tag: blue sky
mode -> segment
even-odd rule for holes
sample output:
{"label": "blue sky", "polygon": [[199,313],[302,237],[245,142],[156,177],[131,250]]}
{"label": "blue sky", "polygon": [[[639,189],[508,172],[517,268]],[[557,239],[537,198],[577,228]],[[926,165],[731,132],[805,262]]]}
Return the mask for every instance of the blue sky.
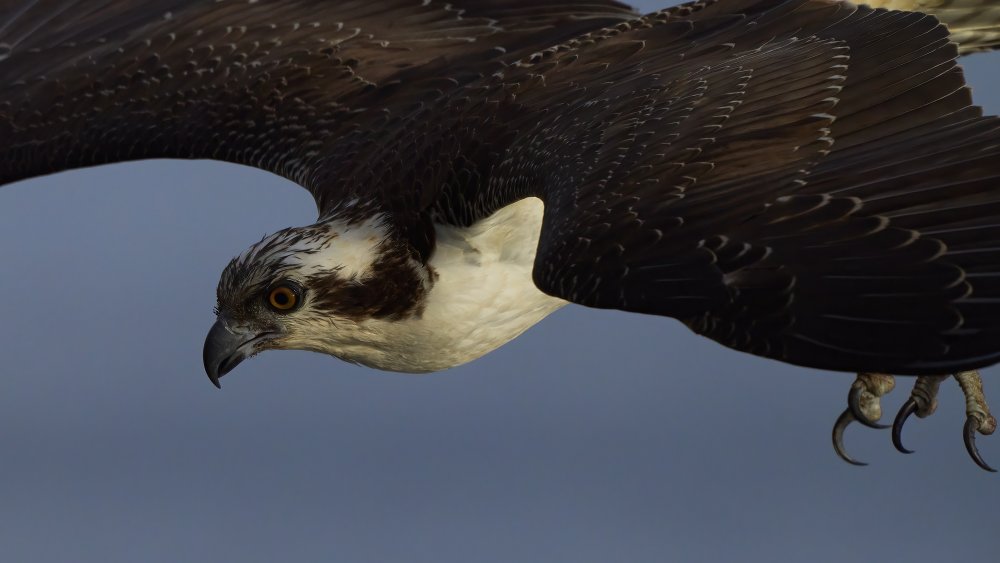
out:
{"label": "blue sky", "polygon": [[[918,453],[906,457],[892,450],[888,433],[852,427],[847,436],[850,452],[873,465],[857,469],[837,460],[830,447],[829,429],[844,405],[852,376],[801,369],[733,352],[692,334],[672,320],[567,307],[501,350],[466,366],[428,377],[385,374],[309,353],[272,351],[244,364],[216,391],[203,375],[200,351],[212,317],[215,283],[226,260],[269,231],[314,220],[313,204],[306,191],[266,173],[220,163],[159,161],[91,169],[24,182],[0,190],[0,259],[2,386],[0,403],[0,558],[4,561],[264,561],[437,562],[778,561],[991,560],[1000,552],[995,515],[1000,496],[1000,478],[977,469],[961,447],[964,404],[953,382],[945,383],[937,415],[908,423],[906,441]],[[993,113],[1000,112],[999,56],[977,56],[966,61],[978,101]],[[984,457],[1000,465],[1000,438],[980,438]],[[1000,407],[999,371],[985,371],[986,388]],[[890,415],[907,396],[906,381],[885,403]],[[645,10],[667,4],[642,1]]]}

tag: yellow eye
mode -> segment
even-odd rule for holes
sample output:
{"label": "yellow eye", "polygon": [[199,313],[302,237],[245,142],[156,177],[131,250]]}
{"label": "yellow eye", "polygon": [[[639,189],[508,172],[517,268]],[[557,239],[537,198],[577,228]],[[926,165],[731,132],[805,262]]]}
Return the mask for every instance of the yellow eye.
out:
{"label": "yellow eye", "polygon": [[277,311],[286,312],[292,310],[297,306],[299,299],[298,293],[292,288],[286,285],[282,285],[276,287],[271,290],[268,296],[268,302],[271,307]]}

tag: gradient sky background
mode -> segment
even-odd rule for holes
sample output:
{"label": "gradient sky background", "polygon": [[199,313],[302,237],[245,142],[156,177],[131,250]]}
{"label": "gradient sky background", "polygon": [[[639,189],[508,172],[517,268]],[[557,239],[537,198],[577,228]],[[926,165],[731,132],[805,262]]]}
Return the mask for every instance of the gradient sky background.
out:
{"label": "gradient sky background", "polygon": [[[0,359],[0,561],[227,561],[470,562],[857,561],[985,561],[1000,558],[1000,476],[984,473],[969,460],[960,441],[965,406],[954,382],[945,383],[937,415],[908,423],[905,439],[918,453],[906,457],[892,449],[888,433],[852,427],[847,436],[850,452],[873,465],[856,469],[837,459],[830,446],[829,429],[844,406],[852,375],[806,370],[733,352],[692,334],[674,321],[569,306],[497,352],[466,366],[428,377],[381,373],[310,353],[270,352],[243,365],[216,392],[202,372],[201,345],[211,323],[215,284],[225,261],[268,232],[314,221],[313,203],[304,189],[262,172],[221,163],[162,161],[104,167],[24,182],[0,190]],[[965,61],[979,102],[1000,113],[999,56],[977,56]],[[987,390],[1000,410],[1000,369],[985,370]],[[1000,438],[980,438],[984,457],[1000,466]],[[909,393],[907,382],[884,402],[890,417]],[[647,11],[667,2],[639,2]]]}

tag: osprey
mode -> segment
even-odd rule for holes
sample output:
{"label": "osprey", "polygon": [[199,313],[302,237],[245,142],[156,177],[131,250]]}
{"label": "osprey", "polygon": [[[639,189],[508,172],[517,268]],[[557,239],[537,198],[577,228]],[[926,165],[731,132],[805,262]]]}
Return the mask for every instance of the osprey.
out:
{"label": "osprey", "polygon": [[295,181],[313,193],[318,221],[269,235],[229,262],[219,281],[217,319],[204,344],[204,365],[213,384],[251,355],[270,349],[305,349],[385,370],[426,373],[462,364],[494,350],[566,303],[675,317],[695,331],[732,348],[804,366],[858,373],[832,438],[843,458],[842,433],[852,421],[878,427],[880,397],[893,388],[893,375],[917,376],[914,390],[895,420],[892,441],[904,452],[899,433],[908,416],[933,413],[938,384],[953,374],[967,396],[966,446],[982,467],[973,437],[995,431],[976,369],[1000,362],[1000,119],[982,116],[954,59],[961,53],[1000,47],[1000,14],[990,0],[872,0],[867,7],[836,0],[702,0],[643,16],[612,0],[282,0],[0,0],[0,184],[82,166],[147,158],[216,159],[258,167]]}

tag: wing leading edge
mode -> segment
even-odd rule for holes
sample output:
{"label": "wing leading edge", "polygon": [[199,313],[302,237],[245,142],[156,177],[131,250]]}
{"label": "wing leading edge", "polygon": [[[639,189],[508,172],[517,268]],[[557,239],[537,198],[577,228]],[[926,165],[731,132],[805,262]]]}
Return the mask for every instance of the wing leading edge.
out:
{"label": "wing leading edge", "polygon": [[309,188],[320,203],[342,199],[328,179],[340,153],[334,148],[344,135],[422,101],[431,100],[557,38],[567,38],[635,16],[629,7],[611,0],[595,0],[582,4],[562,0],[416,1],[410,0],[273,2],[170,0],[0,0],[0,184],[71,168],[145,158],[208,158],[255,166],[287,177]]}

